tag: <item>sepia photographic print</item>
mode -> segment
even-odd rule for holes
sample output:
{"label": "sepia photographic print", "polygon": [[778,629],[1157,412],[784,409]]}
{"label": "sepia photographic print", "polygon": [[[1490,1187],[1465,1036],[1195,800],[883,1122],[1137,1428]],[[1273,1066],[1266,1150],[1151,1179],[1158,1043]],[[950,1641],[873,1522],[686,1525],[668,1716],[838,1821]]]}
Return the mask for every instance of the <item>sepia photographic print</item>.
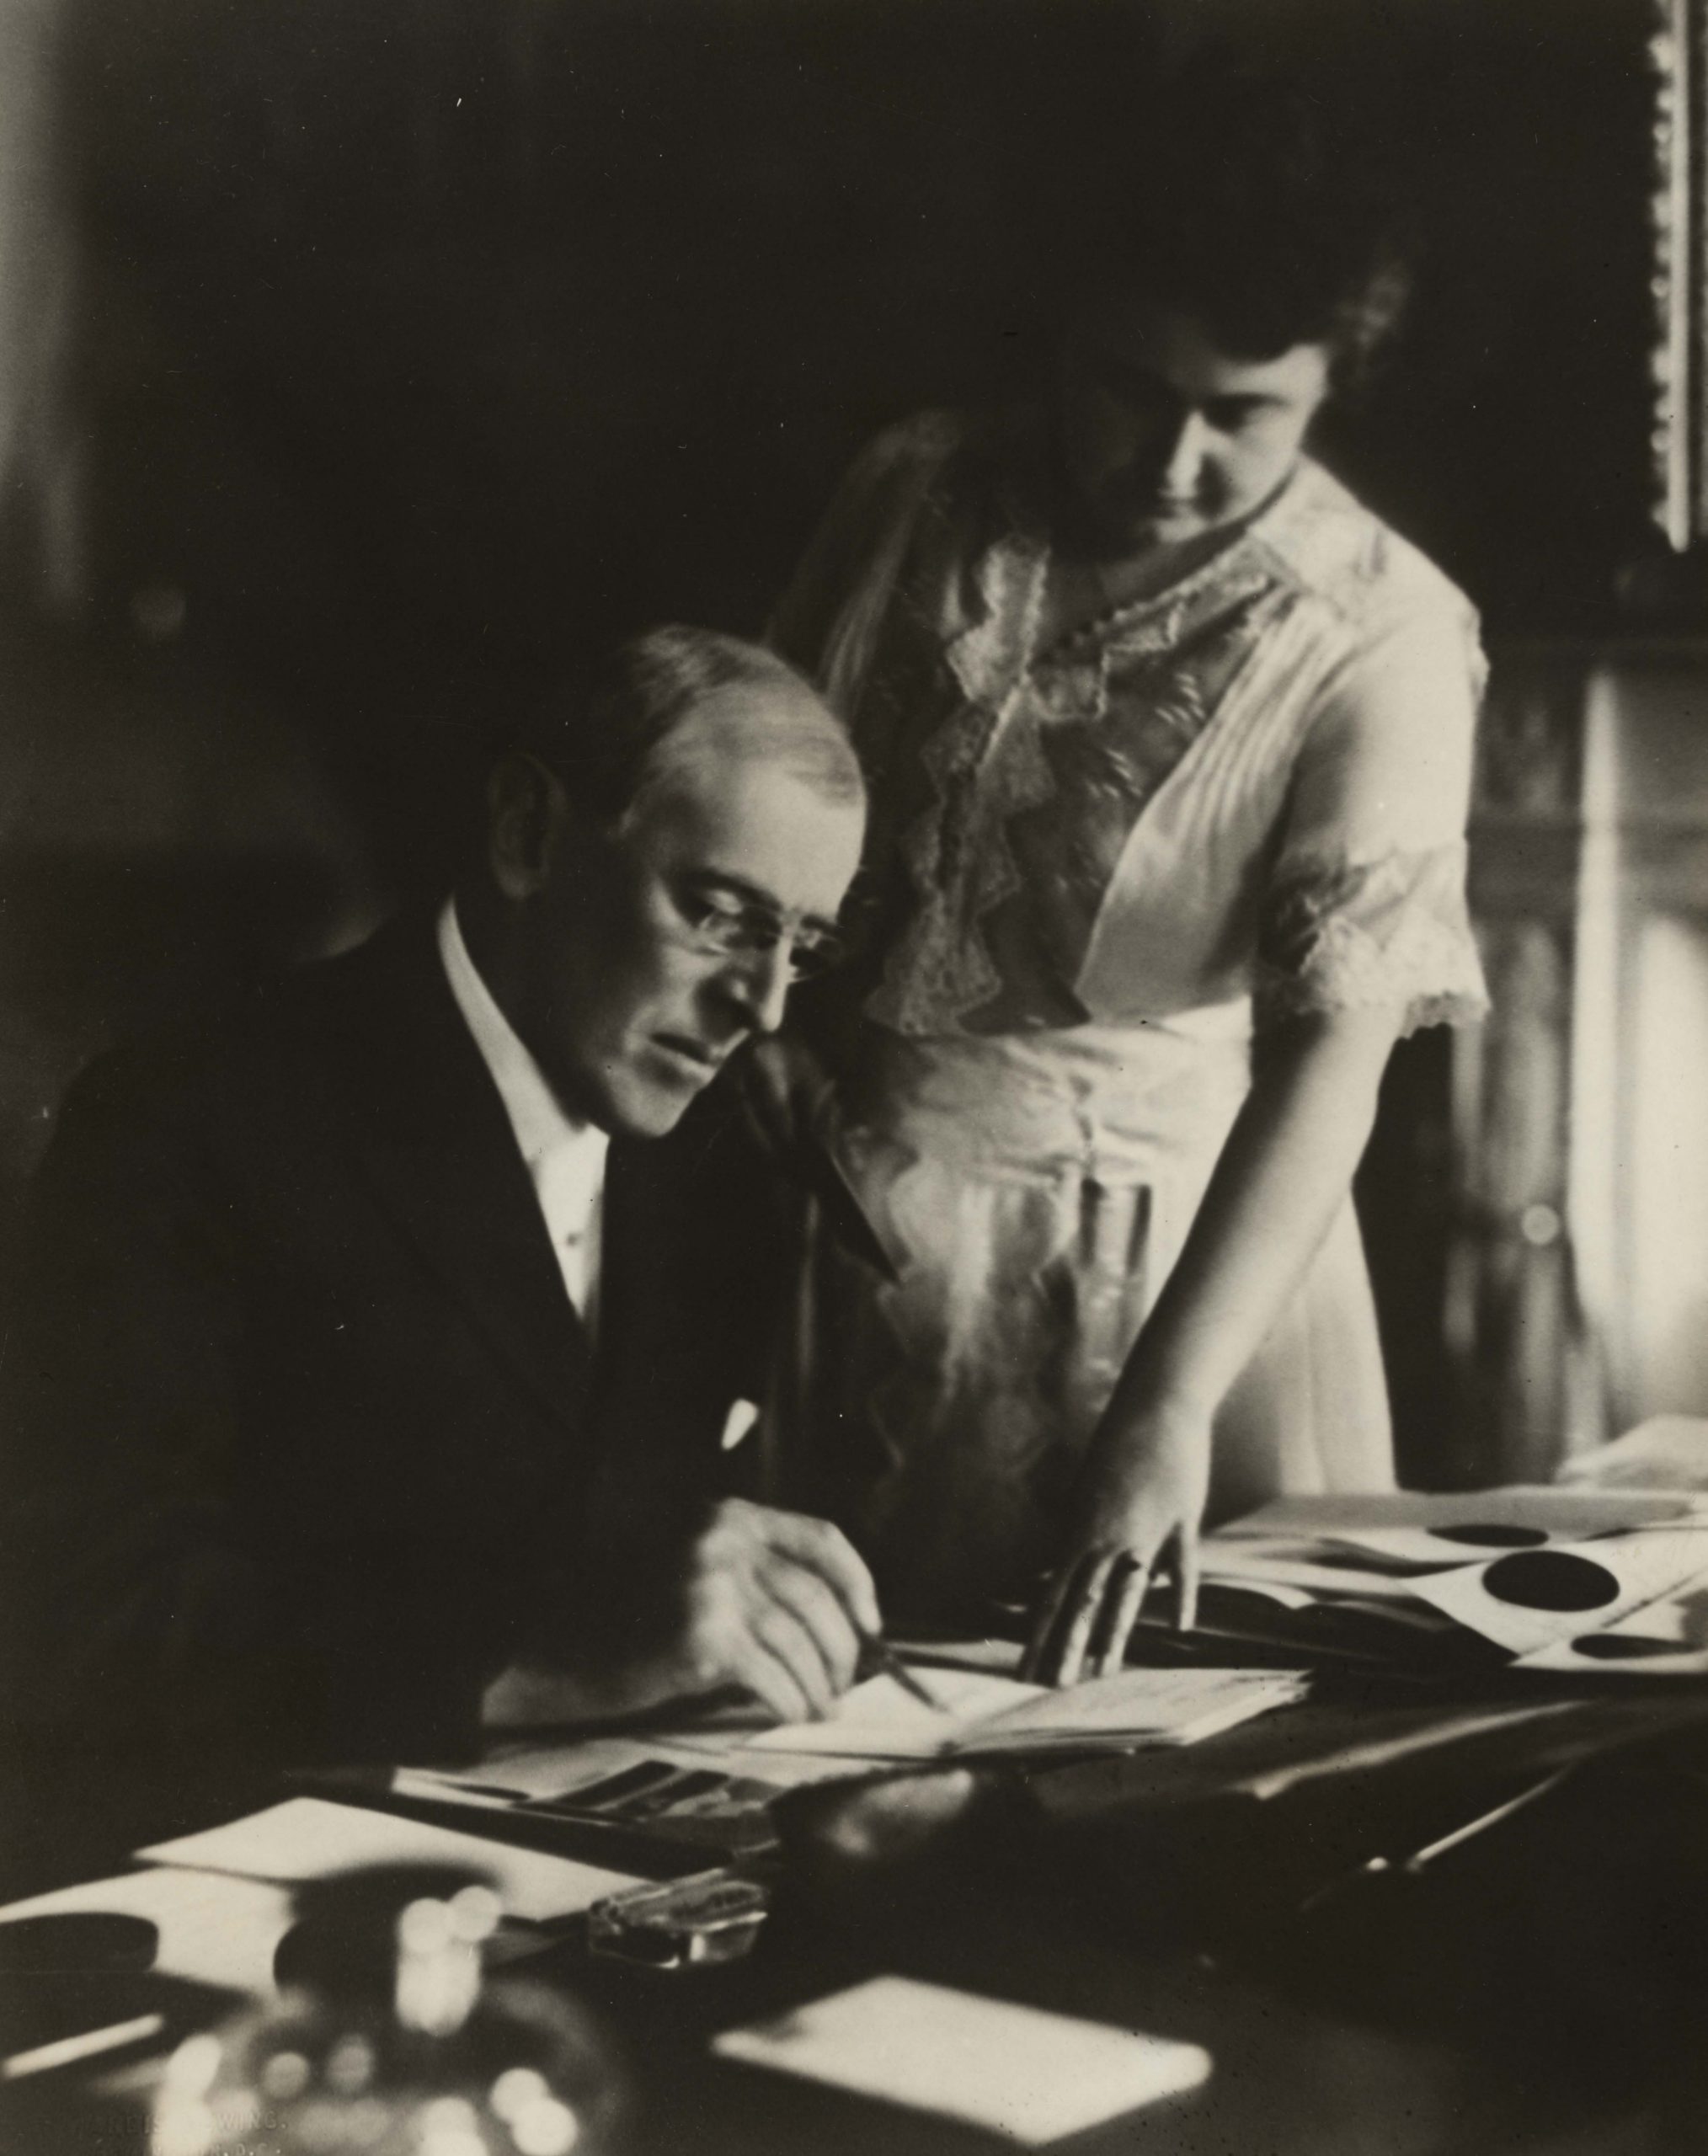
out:
{"label": "sepia photographic print", "polygon": [[955,2156],[1018,2146],[1128,2156],[1692,2156],[1708,2143],[1708,0],[0,0],[0,2156]]}

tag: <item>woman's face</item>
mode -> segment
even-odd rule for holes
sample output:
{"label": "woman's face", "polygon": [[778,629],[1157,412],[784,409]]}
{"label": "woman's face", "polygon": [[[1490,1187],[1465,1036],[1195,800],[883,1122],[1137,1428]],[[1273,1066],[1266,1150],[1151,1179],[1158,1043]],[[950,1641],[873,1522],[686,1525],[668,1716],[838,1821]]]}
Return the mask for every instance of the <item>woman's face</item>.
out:
{"label": "woman's face", "polygon": [[1303,343],[1266,360],[1241,359],[1219,345],[1194,315],[1134,296],[1105,298],[1081,314],[1065,340],[1059,370],[1059,440],[1064,478],[1094,546],[1115,554],[1191,541],[1249,515],[1283,482],[1300,454],[1305,432],[1329,390],[1329,354],[1325,345]]}

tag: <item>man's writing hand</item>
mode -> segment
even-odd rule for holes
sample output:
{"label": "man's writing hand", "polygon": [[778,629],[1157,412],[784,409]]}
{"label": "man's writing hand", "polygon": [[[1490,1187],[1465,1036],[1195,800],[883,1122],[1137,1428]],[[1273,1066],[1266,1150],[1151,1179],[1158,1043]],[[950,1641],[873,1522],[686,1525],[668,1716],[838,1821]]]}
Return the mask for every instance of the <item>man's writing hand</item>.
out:
{"label": "man's writing hand", "polygon": [[681,1630],[673,1654],[687,1690],[703,1691],[732,1683],[743,1685],[786,1721],[821,1717],[853,1681],[862,1636],[882,1628],[875,1591],[865,1564],[837,1528],[817,1519],[733,1498],[720,1502],[688,1553],[681,1590]]}
{"label": "man's writing hand", "polygon": [[[730,1497],[716,1504],[680,1558],[673,1578],[622,1590],[607,1566],[597,1644],[590,1636],[568,1641],[561,1661],[507,1670],[486,1689],[482,1721],[487,1728],[533,1726],[630,1713],[732,1686],[745,1688],[785,1721],[824,1716],[853,1680],[863,1636],[882,1629],[875,1590],[863,1562],[838,1529],[818,1519]],[[640,1651],[632,1642],[649,1635],[652,1644]]]}

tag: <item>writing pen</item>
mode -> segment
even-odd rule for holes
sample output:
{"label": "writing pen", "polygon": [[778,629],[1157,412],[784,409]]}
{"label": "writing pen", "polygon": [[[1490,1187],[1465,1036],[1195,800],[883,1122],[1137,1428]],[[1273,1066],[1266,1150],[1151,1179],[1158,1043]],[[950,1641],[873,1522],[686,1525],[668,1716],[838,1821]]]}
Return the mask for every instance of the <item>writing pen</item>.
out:
{"label": "writing pen", "polygon": [[874,1669],[890,1677],[914,1700],[936,1712],[946,1711],[913,1671],[902,1660],[892,1646],[875,1634],[862,1634],[862,1663],[867,1669]]}
{"label": "writing pen", "polygon": [[[943,1711],[940,1704],[880,1635],[862,1632],[860,1664],[864,1672],[879,1671],[889,1676],[914,1700],[935,1711]],[[722,1450],[730,1451],[743,1443],[758,1422],[761,1412],[755,1402],[739,1398],[732,1403],[725,1420],[721,1442]]]}

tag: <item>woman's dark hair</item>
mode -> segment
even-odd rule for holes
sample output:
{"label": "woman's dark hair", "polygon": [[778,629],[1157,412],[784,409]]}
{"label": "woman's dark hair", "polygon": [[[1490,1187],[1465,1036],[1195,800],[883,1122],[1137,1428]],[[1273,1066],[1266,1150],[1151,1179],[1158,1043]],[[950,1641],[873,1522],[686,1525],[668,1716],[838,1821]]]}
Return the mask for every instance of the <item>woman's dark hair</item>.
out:
{"label": "woman's dark hair", "polygon": [[1139,281],[1158,299],[1193,312],[1232,354],[1267,360],[1303,342],[1327,346],[1337,388],[1356,387],[1401,316],[1410,287],[1409,253],[1397,182],[1350,71],[1258,61],[1219,44],[1201,50],[1155,84],[1128,168],[1098,187],[1102,205],[1093,236],[1099,273]]}

